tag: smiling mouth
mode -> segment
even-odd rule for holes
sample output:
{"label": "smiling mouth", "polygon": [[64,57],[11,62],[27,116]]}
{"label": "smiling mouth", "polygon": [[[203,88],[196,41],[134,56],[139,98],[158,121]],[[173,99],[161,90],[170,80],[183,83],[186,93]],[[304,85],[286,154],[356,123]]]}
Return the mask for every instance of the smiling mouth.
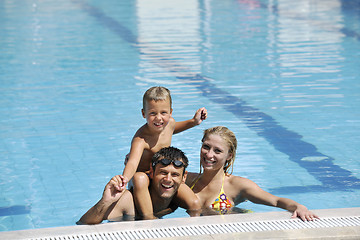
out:
{"label": "smiling mouth", "polygon": [[207,164],[213,164],[217,161],[212,160],[208,160],[204,159],[204,162]]}
{"label": "smiling mouth", "polygon": [[173,185],[161,184],[162,187],[166,189],[170,189],[173,188]]}
{"label": "smiling mouth", "polygon": [[159,127],[163,125],[163,123],[154,123],[155,126]]}

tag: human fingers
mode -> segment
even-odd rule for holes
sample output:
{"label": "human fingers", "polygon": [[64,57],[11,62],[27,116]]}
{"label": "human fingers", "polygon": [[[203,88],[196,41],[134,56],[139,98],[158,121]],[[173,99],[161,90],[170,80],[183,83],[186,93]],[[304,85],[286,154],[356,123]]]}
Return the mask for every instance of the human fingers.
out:
{"label": "human fingers", "polygon": [[308,217],[305,215],[301,214],[300,213],[298,217],[303,221],[308,221]]}
{"label": "human fingers", "polygon": [[301,219],[304,221],[312,221],[313,219],[311,215],[307,214],[305,214]]}
{"label": "human fingers", "polygon": [[197,119],[199,125],[203,120],[205,120],[207,117],[207,110],[203,107],[197,110],[194,118]]}
{"label": "human fingers", "polygon": [[205,120],[207,117],[207,112],[206,108],[202,107],[204,108],[201,108],[201,115],[200,119],[203,120]]}
{"label": "human fingers", "polygon": [[126,176],[120,175],[119,176],[121,179],[122,183],[122,187],[125,187],[126,186],[128,182],[128,178]]}
{"label": "human fingers", "polygon": [[123,182],[122,181],[121,175],[117,175],[113,177],[110,181],[111,184],[116,190],[121,191],[122,189]]}
{"label": "human fingers", "polygon": [[307,216],[306,214],[306,217],[308,221],[312,221],[316,219],[319,219],[319,217],[315,214],[311,212],[308,212]]}
{"label": "human fingers", "polygon": [[309,211],[305,212],[300,212],[296,213],[295,217],[296,215],[303,221],[312,221],[316,219],[317,217],[318,219],[318,216]]}
{"label": "human fingers", "polygon": [[303,221],[307,221],[306,217],[305,216],[305,215],[300,212],[296,211],[294,211],[292,215],[292,218],[299,218]]}
{"label": "human fingers", "polygon": [[291,217],[292,218],[297,218],[297,213],[298,212],[294,211]]}

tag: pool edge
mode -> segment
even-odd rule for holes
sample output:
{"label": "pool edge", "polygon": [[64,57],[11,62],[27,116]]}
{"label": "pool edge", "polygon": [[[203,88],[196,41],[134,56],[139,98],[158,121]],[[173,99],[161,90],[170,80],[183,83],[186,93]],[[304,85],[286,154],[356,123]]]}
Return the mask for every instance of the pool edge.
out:
{"label": "pool edge", "polygon": [[[51,238],[62,239],[62,236],[89,234],[97,234],[113,232],[137,230],[145,230],[157,228],[167,228],[183,226],[184,227],[190,226],[205,225],[240,222],[255,222],[287,220],[291,217],[291,213],[284,211],[279,212],[256,213],[244,214],[237,214],[218,216],[206,216],[202,217],[165,219],[142,221],[136,221],[109,223],[94,225],[87,225],[49,228],[25,230],[16,231],[0,232],[0,239],[49,239]],[[239,238],[254,239],[323,239],[360,239],[360,225],[355,226],[337,227],[311,228],[312,227],[299,229],[263,231],[240,232],[224,233],[214,233],[201,235],[201,239],[235,239]],[[360,207],[358,208],[346,208],[334,209],[312,210],[322,218],[360,216]],[[160,239],[184,239],[183,235],[178,237],[165,237]],[[186,236],[186,239],[192,239],[199,238],[199,235]]]}

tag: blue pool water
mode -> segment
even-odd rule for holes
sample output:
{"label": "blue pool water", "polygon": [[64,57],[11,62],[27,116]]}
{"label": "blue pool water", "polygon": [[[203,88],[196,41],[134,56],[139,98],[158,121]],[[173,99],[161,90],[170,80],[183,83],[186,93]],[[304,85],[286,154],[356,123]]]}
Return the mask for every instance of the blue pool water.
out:
{"label": "blue pool water", "polygon": [[[128,153],[131,139],[137,128],[144,123],[140,110],[143,92],[153,85],[164,85],[172,91],[174,112],[173,117],[178,121],[190,118],[198,107],[206,106],[210,117],[201,125],[173,137],[173,145],[184,150],[191,162],[188,170],[198,172],[200,143],[203,129],[217,125],[225,125],[236,133],[239,144],[234,173],[251,179],[270,192],[302,203],[312,209],[360,207],[360,81],[360,1],[334,0],[276,0],[225,0],[123,1],[109,0],[21,1],[1,1],[0,8],[0,191],[0,231],[5,231],[74,225],[81,215],[101,197],[103,187],[112,176],[122,172],[124,156]],[[258,212],[272,211],[276,209],[247,202],[238,206]],[[186,217],[186,213],[180,210],[167,217]]]}

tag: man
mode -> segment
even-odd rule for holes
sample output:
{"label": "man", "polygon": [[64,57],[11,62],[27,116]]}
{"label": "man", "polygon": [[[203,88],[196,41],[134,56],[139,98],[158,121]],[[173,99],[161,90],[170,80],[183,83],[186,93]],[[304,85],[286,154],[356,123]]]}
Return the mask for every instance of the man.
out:
{"label": "man", "polygon": [[[188,165],[188,159],[182,151],[173,147],[166,147],[155,153],[152,159],[152,166],[150,169],[149,177],[151,180],[149,190],[153,206],[154,216],[159,217],[171,211],[169,209],[175,194],[176,194],[180,184],[184,184],[187,174],[185,170]],[[121,175],[116,175],[106,185],[101,199],[81,217],[78,224],[95,224],[100,223],[104,220],[111,220],[135,216],[139,217],[133,202],[133,197],[130,191],[126,190],[122,190],[121,186],[123,180]]]}

